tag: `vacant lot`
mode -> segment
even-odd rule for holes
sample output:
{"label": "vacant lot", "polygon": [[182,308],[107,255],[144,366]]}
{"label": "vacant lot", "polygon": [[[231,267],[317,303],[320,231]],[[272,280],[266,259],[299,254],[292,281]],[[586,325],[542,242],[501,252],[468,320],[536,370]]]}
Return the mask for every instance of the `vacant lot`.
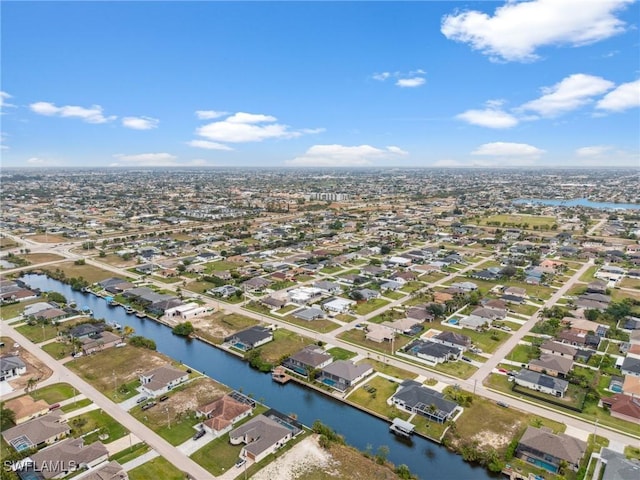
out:
{"label": "vacant lot", "polygon": [[24,310],[24,308],[31,304],[41,302],[43,298],[36,298],[29,300],[15,303],[7,305],[0,306],[0,318],[5,320],[12,319],[21,315]]}
{"label": "vacant lot", "polygon": [[90,283],[100,282],[101,281],[114,276],[114,273],[89,265],[76,265],[72,262],[64,262],[56,265],[47,267],[42,269],[44,271],[50,270],[55,271],[59,270],[63,272],[67,278],[77,278],[82,277]]}
{"label": "vacant lot", "polygon": [[100,440],[104,443],[110,443],[126,435],[127,430],[113,418],[100,409],[90,411],[81,415],[75,416],[69,420],[69,424],[73,431],[74,436],[84,435],[93,432],[83,438],[87,445],[98,440],[101,434],[107,437]]}
{"label": "vacant lot", "polygon": [[390,303],[388,301],[380,298],[376,298],[365,302],[360,302],[355,306],[354,310],[357,314],[361,315],[365,315],[374,311]]}
{"label": "vacant lot", "polygon": [[[495,215],[481,221],[481,224],[486,225],[490,222],[500,222],[501,225],[505,223],[505,226],[514,225],[521,225],[521,228],[531,229],[535,226],[539,227],[544,226],[551,228],[552,225],[556,223],[556,219],[553,217],[526,215]],[[528,226],[524,226],[524,224],[528,224]]]}
{"label": "vacant lot", "polygon": [[341,326],[327,319],[318,319],[310,321],[303,320],[297,318],[292,315],[285,316],[286,321],[295,325],[308,329],[321,333],[326,333],[336,329]]}
{"label": "vacant lot", "polygon": [[44,400],[51,405],[73,397],[78,394],[77,389],[66,383],[58,383],[56,384],[50,385],[31,392],[30,394],[34,400]]}
{"label": "vacant lot", "polygon": [[117,349],[117,354],[112,350],[106,350],[68,362],[66,366],[78,374],[84,379],[113,400],[119,401],[123,399],[121,393],[118,397],[116,389],[137,380],[140,374],[159,366],[174,363],[168,358],[154,351],[127,345],[126,347]]}
{"label": "vacant lot", "polygon": [[351,393],[347,399],[369,410],[373,411],[390,419],[398,417],[404,420],[408,419],[410,414],[386,403],[387,399],[395,393],[399,384],[382,377],[376,376],[376,377],[368,379],[366,384]]}
{"label": "vacant lot", "polygon": [[15,379],[9,381],[9,384],[15,389],[20,389],[25,387],[31,378],[35,379],[40,382],[50,377],[52,373],[51,369],[44,364],[30,353],[24,349],[19,347],[14,347],[15,343],[11,337],[0,337],[0,341],[4,342],[4,347],[0,347],[0,355],[8,354],[19,350],[20,357],[25,363],[27,368],[26,373],[21,375]]}
{"label": "vacant lot", "polygon": [[179,470],[174,466],[162,457],[158,457],[147,462],[140,466],[135,468],[128,472],[129,478],[131,480],[156,480],[160,479],[165,480],[183,480],[185,477],[184,473]]}
{"label": "vacant lot", "polygon": [[313,339],[306,337],[285,329],[279,328],[274,333],[274,341],[266,344],[258,348],[263,360],[270,363],[275,363],[285,356],[289,356],[297,352],[307,345],[314,343]]}
{"label": "vacant lot", "polygon": [[197,333],[208,340],[218,344],[222,343],[224,338],[244,329],[257,325],[258,321],[248,317],[234,313],[226,314],[223,312],[218,312],[212,315],[200,318],[195,318],[190,321],[195,328]]}
{"label": "vacant lot", "polygon": [[[344,340],[364,347],[369,349],[387,354],[392,354],[392,342],[383,342],[379,343],[366,339],[366,334],[363,330],[357,329],[354,329],[341,333],[338,337]],[[411,339],[404,336],[398,336],[393,343],[393,349],[396,351],[400,349],[408,343]]]}

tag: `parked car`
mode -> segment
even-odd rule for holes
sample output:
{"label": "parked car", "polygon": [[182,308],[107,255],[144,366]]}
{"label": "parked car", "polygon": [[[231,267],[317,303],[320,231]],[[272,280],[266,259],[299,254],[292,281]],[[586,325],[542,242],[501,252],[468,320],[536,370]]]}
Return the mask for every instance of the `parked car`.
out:
{"label": "parked car", "polygon": [[195,440],[197,440],[203,436],[204,436],[206,432],[204,429],[200,429],[193,435],[192,439]]}
{"label": "parked car", "polygon": [[246,463],[246,459],[241,457],[236,461],[235,466],[238,468],[242,466]]}
{"label": "parked car", "polygon": [[147,396],[143,396],[139,398],[136,401],[137,404],[139,404],[144,402],[149,399],[148,398]]}
{"label": "parked car", "polygon": [[471,359],[465,356],[464,357],[463,355],[462,360],[466,362],[471,363],[472,361]]}
{"label": "parked car", "polygon": [[147,403],[140,408],[144,411],[147,410],[156,405],[156,402],[154,401]]}
{"label": "parked car", "polygon": [[50,411],[53,410],[60,408],[60,403],[56,403],[54,404],[53,404],[48,407]]}
{"label": "parked car", "polygon": [[166,395],[164,395],[159,398],[160,403],[161,402],[163,402],[169,399],[170,398]]}
{"label": "parked car", "polygon": [[507,403],[500,401],[499,402],[498,400],[497,405],[502,407],[505,408],[509,408],[509,405]]}

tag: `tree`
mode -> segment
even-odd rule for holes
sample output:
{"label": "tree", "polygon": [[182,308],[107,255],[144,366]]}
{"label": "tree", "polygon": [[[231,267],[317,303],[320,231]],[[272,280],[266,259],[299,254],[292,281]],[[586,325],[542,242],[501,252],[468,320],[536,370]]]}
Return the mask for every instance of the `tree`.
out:
{"label": "tree", "polygon": [[127,325],[127,326],[124,327],[122,333],[122,338],[124,339],[129,337],[135,333],[135,329],[132,327]]}
{"label": "tree", "polygon": [[194,330],[192,323],[187,321],[188,322],[184,322],[180,323],[173,328],[172,333],[182,336],[189,336]]}
{"label": "tree", "polygon": [[376,462],[377,463],[381,465],[385,463],[388,455],[389,453],[389,448],[385,445],[381,445],[378,449],[375,456]]}
{"label": "tree", "polygon": [[30,377],[27,382],[25,389],[25,392],[28,392],[33,390],[37,384],[39,380],[34,377]]}
{"label": "tree", "polygon": [[47,293],[47,297],[49,300],[59,304],[66,304],[67,300],[65,296],[59,293],[54,291],[51,291]]}
{"label": "tree", "polygon": [[0,410],[0,430],[4,430],[13,426],[15,426],[15,413],[12,409],[2,407]]}

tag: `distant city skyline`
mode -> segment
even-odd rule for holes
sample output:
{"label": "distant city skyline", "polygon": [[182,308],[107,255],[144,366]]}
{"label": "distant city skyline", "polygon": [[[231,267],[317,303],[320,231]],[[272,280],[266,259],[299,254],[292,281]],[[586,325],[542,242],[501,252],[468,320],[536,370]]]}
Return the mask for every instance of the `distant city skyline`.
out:
{"label": "distant city skyline", "polygon": [[2,167],[197,167],[555,167],[640,166],[640,41],[638,35],[640,6],[637,0],[537,0],[518,2],[2,2],[2,83],[1,87]]}

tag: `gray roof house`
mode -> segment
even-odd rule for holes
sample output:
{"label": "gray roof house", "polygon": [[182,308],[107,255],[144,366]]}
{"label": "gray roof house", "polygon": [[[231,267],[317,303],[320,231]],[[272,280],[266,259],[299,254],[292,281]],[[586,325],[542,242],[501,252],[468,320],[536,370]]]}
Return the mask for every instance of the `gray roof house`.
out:
{"label": "gray roof house", "polygon": [[139,377],[141,384],[140,389],[145,393],[151,396],[155,396],[162,395],[176,386],[188,380],[189,374],[186,372],[167,365],[164,365],[142,374]]}
{"label": "gray roof house", "polygon": [[564,378],[571,370],[573,366],[573,362],[572,358],[555,355],[548,353],[542,353],[538,359],[534,359],[529,362],[528,367],[531,370],[547,374],[554,377],[560,377]]}
{"label": "gray roof house", "polygon": [[[636,459],[627,459],[625,455],[607,448],[603,448],[600,453],[600,461],[605,465],[604,472],[602,476],[602,480],[636,480],[640,475],[640,461]],[[600,470],[596,466],[596,471]]]}
{"label": "gray roof house", "polygon": [[26,373],[26,364],[18,356],[12,355],[0,357],[0,381],[7,380],[20,375]]}
{"label": "gray roof house", "polygon": [[225,343],[229,343],[236,348],[245,351],[247,351],[267,343],[273,339],[273,333],[271,329],[265,327],[255,326],[233,334],[225,339]]}
{"label": "gray roof house", "polygon": [[536,463],[546,469],[554,473],[558,472],[561,461],[565,461],[573,471],[577,471],[581,460],[586,450],[586,442],[562,433],[558,434],[553,434],[550,429],[529,426],[520,440],[516,452],[516,456],[530,463]]}
{"label": "gray roof house", "polygon": [[625,357],[621,366],[621,372],[625,375],[629,375],[633,376],[640,377],[640,358],[629,357]]}
{"label": "gray roof house", "polygon": [[540,351],[543,353],[547,353],[563,357],[574,358],[577,353],[577,349],[567,344],[550,340],[547,340],[540,345]]}
{"label": "gray roof house", "polygon": [[313,286],[331,294],[339,294],[342,290],[339,284],[324,280],[314,282]]}
{"label": "gray roof house", "polygon": [[34,464],[34,470],[41,473],[45,479],[57,478],[68,474],[84,466],[93,467],[107,460],[109,453],[106,447],[100,442],[96,442],[84,447],[84,442],[82,438],[70,438],[61,441],[32,455],[31,458]]}
{"label": "gray roof house", "polygon": [[569,383],[565,380],[564,380],[530,370],[522,369],[514,378],[516,384],[531,389],[559,397],[563,397],[567,390]]}
{"label": "gray roof house", "polygon": [[70,430],[69,426],[62,420],[62,412],[58,410],[54,410],[48,414],[20,424],[2,432],[3,439],[18,451],[22,451],[36,446],[40,446],[46,444],[51,444],[69,434]]}
{"label": "gray roof house", "polygon": [[445,399],[442,393],[436,391],[426,387],[419,383],[412,380],[405,380],[401,384],[396,392],[391,399],[393,403],[411,412],[415,412],[420,414],[435,422],[443,423],[451,418],[459,405],[455,402]]}
{"label": "gray roof house", "polygon": [[457,360],[461,357],[462,351],[460,348],[454,347],[431,341],[415,340],[406,346],[405,349],[406,353],[410,354],[434,364],[442,363],[451,360]]}
{"label": "gray roof house", "polygon": [[299,319],[306,321],[310,321],[318,319],[323,318],[325,315],[324,311],[318,308],[304,308],[294,313],[293,316]]}
{"label": "gray roof house", "polygon": [[350,387],[373,372],[373,367],[369,364],[365,363],[357,365],[351,361],[345,360],[337,360],[322,369],[319,376],[318,381],[338,390],[343,391]]}
{"label": "gray roof house", "polygon": [[314,345],[310,345],[289,357],[283,362],[283,366],[301,375],[307,375],[309,370],[321,369],[330,364],[333,360],[332,356],[321,348]]}
{"label": "gray roof house", "polygon": [[466,335],[454,332],[447,331],[443,331],[430,339],[431,341],[445,345],[458,348],[464,350],[470,347],[472,343],[470,338]]}
{"label": "gray roof house", "polygon": [[281,446],[287,443],[293,436],[293,430],[285,427],[280,423],[261,414],[250,420],[246,423],[233,430],[229,434],[229,439],[231,444],[237,445],[241,443],[245,444],[241,452],[241,457],[245,457],[258,462]]}

